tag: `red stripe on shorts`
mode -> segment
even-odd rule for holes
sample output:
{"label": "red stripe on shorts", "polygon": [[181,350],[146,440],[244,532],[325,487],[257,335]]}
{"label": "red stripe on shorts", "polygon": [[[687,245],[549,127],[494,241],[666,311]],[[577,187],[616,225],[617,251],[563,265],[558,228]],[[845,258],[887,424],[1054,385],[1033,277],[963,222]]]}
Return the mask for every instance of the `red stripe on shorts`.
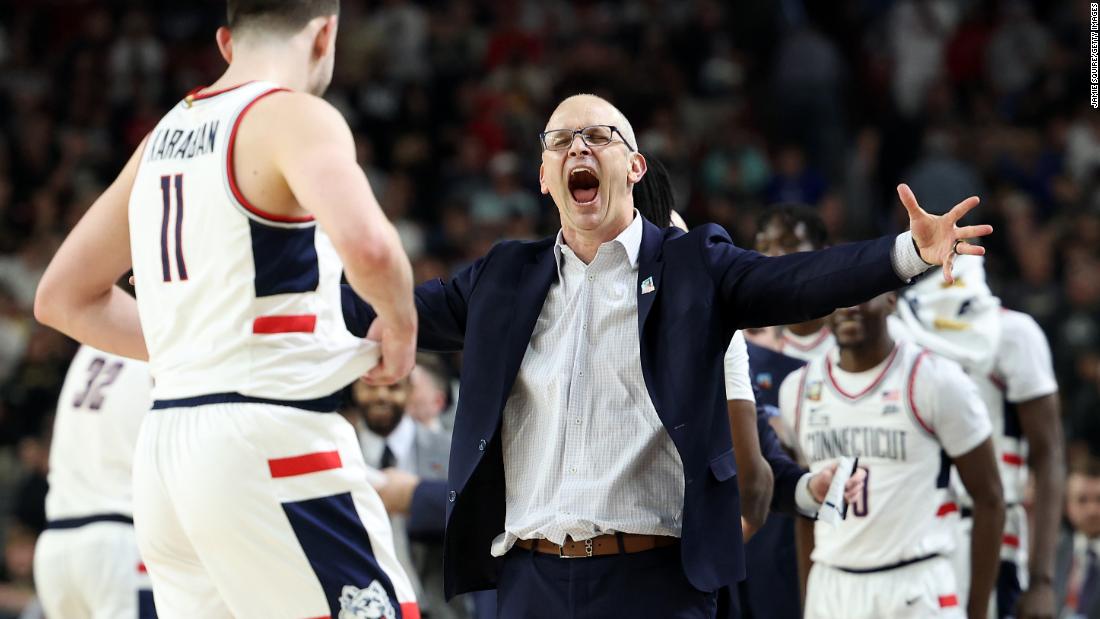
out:
{"label": "red stripe on shorts", "polygon": [[1018,466],[1023,466],[1025,463],[1023,458],[1019,454],[1011,453],[1006,452],[1002,454],[1002,461],[1007,464]]}
{"label": "red stripe on shorts", "polygon": [[958,606],[958,599],[956,594],[952,594],[950,595],[944,595],[938,597],[939,607],[944,608],[954,607]]}
{"label": "red stripe on shorts", "polygon": [[272,459],[267,460],[272,478],[282,478],[303,475],[328,470],[342,468],[342,461],[337,450],[325,452],[318,452],[291,457]]}
{"label": "red stripe on shorts", "polygon": [[[421,616],[417,602],[407,602],[400,605],[402,619],[421,619]],[[306,619],[331,619],[328,615],[309,618]]]}
{"label": "red stripe on shorts", "polygon": [[1014,548],[1019,548],[1020,544],[1020,540],[1018,536],[1008,534],[1004,534],[1002,538],[1003,544]]}
{"label": "red stripe on shorts", "polygon": [[140,573],[147,573],[147,569],[145,564],[143,562],[139,562],[137,566],[137,571]]}
{"label": "red stripe on shorts", "polygon": [[255,318],[253,325],[253,334],[298,333],[314,333],[317,319],[317,315],[288,315],[280,316],[266,316]]}
{"label": "red stripe on shorts", "polygon": [[948,502],[943,504],[939,506],[936,516],[938,517],[942,517],[947,515],[958,511],[958,507],[956,503],[952,502]]}

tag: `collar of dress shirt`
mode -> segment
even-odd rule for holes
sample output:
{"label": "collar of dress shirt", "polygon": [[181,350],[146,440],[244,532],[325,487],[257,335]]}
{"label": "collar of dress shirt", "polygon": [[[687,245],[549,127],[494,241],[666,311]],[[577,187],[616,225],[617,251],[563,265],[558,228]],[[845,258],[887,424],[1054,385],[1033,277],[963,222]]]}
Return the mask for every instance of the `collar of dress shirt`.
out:
{"label": "collar of dress shirt", "polygon": [[413,465],[409,461],[412,454],[415,437],[415,431],[416,421],[406,414],[398,424],[391,434],[386,439],[386,443],[394,454],[398,467],[404,469]]}
{"label": "collar of dress shirt", "polygon": [[1074,553],[1078,555],[1084,554],[1089,548],[1100,557],[1100,537],[1090,539],[1080,532],[1076,532],[1074,535]]}
{"label": "collar of dress shirt", "polygon": [[[636,208],[632,222],[614,239],[608,243],[619,242],[627,252],[631,268],[636,267],[638,263],[643,232],[642,218]],[[563,276],[561,266],[563,257],[562,248],[567,246],[562,232],[560,229],[556,236],[555,251],[559,282]],[[604,243],[601,247],[608,244]]]}

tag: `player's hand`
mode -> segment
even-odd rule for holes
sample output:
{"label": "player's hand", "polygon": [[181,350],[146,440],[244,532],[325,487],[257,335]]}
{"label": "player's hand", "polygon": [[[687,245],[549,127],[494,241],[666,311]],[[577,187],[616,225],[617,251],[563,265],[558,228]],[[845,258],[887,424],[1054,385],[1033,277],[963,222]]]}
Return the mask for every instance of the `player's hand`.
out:
{"label": "player's hand", "polygon": [[1029,584],[1029,589],[1021,594],[1018,602],[1016,615],[1017,619],[1053,619],[1055,615],[1055,597],[1052,585],[1049,581],[1044,582],[1034,582]]}
{"label": "player's hand", "polygon": [[957,204],[948,212],[941,216],[929,214],[920,207],[911,189],[905,183],[897,186],[898,195],[910,218],[910,228],[921,258],[927,263],[935,265],[942,265],[945,281],[949,283],[953,282],[952,266],[956,253],[968,255],[984,255],[984,248],[961,241],[956,245],[957,240],[985,236],[992,233],[992,225],[976,225],[959,227],[955,224],[979,203],[979,198],[975,196],[970,197]]}
{"label": "player's hand", "polygon": [[[815,500],[819,503],[823,502],[837,470],[838,464],[834,462],[810,478],[809,489]],[[856,501],[863,492],[867,473],[862,467],[858,467],[845,484],[844,499],[850,503]]]}
{"label": "player's hand", "polygon": [[378,484],[375,488],[381,498],[387,512],[391,514],[407,514],[410,508],[413,494],[420,481],[419,477],[409,472],[394,468],[387,468],[381,471],[386,480],[382,483]]}
{"label": "player's hand", "polygon": [[390,326],[381,316],[372,321],[365,338],[380,342],[381,357],[377,365],[363,377],[368,384],[376,386],[393,384],[407,376],[412,370],[415,364],[416,344],[416,328],[408,329],[397,329]]}

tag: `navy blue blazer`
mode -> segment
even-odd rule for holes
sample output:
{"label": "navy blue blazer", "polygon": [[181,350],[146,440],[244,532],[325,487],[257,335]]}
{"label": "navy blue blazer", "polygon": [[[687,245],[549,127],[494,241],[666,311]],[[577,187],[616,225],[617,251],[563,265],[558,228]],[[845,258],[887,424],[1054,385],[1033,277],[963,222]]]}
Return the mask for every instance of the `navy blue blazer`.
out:
{"label": "navy blue blazer", "polygon": [[[894,272],[890,256],[895,237],[772,258],[736,247],[723,228],[704,224],[688,233],[644,222],[637,277],[640,360],[647,392],[682,459],[686,486],[682,520],[681,558],[685,575],[698,590],[711,591],[744,578],[738,488],[723,386],[723,356],[735,329],[799,322],[829,314],[834,308],[857,304],[905,283]],[[503,411],[549,290],[557,278],[553,237],[537,241],[504,241],[448,281],[432,280],[416,287],[420,348],[437,352],[463,351],[461,386],[450,456],[445,551],[446,595],[495,587],[500,560],[489,555],[492,540],[504,530],[505,492],[500,430]],[[346,295],[344,311],[349,327],[369,324],[374,312],[354,295]],[[654,291],[642,294],[641,283],[651,277]]]}

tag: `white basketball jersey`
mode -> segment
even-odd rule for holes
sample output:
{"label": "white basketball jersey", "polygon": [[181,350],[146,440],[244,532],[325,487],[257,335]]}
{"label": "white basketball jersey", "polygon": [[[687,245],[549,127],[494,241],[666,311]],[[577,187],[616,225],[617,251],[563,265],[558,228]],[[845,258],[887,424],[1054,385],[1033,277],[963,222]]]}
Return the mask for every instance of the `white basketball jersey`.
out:
{"label": "white basketball jersey", "polygon": [[[1011,505],[1022,502],[1027,482],[1027,445],[1024,439],[1016,404],[1055,393],[1058,389],[1054,373],[1049,345],[1040,327],[1029,315],[1011,310],[1001,310],[1002,334],[995,354],[993,371],[982,374],[974,372],[968,373],[978,387],[989,412],[993,430],[993,437],[1006,503]],[[962,485],[956,481],[961,503],[969,507],[972,502]]]}
{"label": "white basketball jersey", "polygon": [[793,333],[787,329],[780,331],[778,351],[788,356],[804,361],[809,361],[819,358],[835,347],[835,339],[829,327],[825,325],[819,332],[806,336],[801,336]]}
{"label": "white basketball jersey", "polygon": [[[864,495],[848,508],[846,518],[835,528],[820,521],[815,527],[815,547],[812,560],[836,567],[863,569],[881,567],[932,554],[945,554],[953,548],[952,524],[946,518],[957,510],[949,490],[950,457],[964,454],[989,436],[989,422],[975,389],[952,362],[934,356],[913,344],[899,343],[886,361],[870,371],[855,374],[844,372],[837,367],[835,352],[816,359],[786,379],[780,393],[782,414],[793,424],[801,451],[815,473],[842,456],[859,457],[859,466],[867,471]],[[859,381],[860,389],[852,391],[853,381]]]}
{"label": "white basketball jersey", "polygon": [[262,206],[248,203],[235,184],[232,146],[241,117],[256,100],[284,89],[270,83],[250,82],[234,88],[188,96],[168,112],[151,133],[142,154],[129,205],[130,236],[140,318],[149,353],[155,400],[175,400],[222,394],[238,394],[249,398],[302,402],[330,396],[371,368],[378,359],[375,345],[352,335],[344,325],[340,297],[342,265],[330,240],[311,217],[287,217],[267,213]]}
{"label": "white basketball jersey", "polygon": [[51,521],[102,514],[131,515],[131,474],[134,449],[142,420],[150,408],[152,381],[146,363],[106,353],[85,345],[79,349],[68,370],[56,410],[49,460],[49,489],[46,501],[47,518]]}

